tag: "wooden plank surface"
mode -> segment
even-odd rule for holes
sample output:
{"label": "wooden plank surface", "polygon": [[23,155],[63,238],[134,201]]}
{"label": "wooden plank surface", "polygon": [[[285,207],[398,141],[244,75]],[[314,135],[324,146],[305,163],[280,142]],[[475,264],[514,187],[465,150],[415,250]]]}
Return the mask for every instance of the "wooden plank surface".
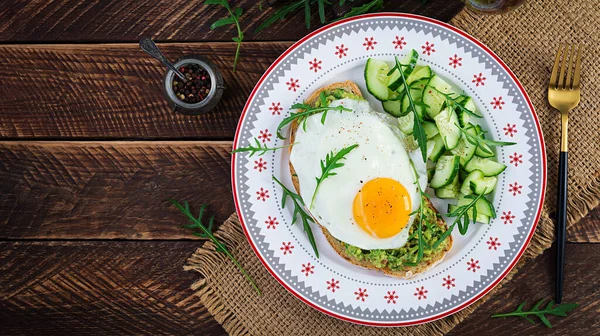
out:
{"label": "wooden plank surface", "polygon": [[[195,242],[147,242],[0,242],[0,321],[0,334],[59,334],[63,335],[114,334],[179,334],[224,335],[223,331],[192,295],[189,285],[198,278],[198,274],[183,272],[181,268],[186,259],[199,244]],[[552,297],[553,273],[550,269],[554,259],[551,250],[526,265],[509,285],[496,292],[493,297],[453,331],[449,335],[563,335],[567,334],[590,335],[599,330],[600,290],[596,282],[600,275],[600,268],[589,266],[600,264],[600,255],[597,244],[568,244],[567,251],[565,302],[576,302],[582,305],[566,318],[549,317],[555,328],[549,330],[540,324],[533,326],[523,319],[489,319],[492,313],[514,310],[520,302]]]}
{"label": "wooden plank surface", "polygon": [[249,59],[241,61],[235,74],[231,71],[235,49],[234,43],[193,43],[160,45],[165,55],[171,59],[176,59],[184,55],[199,54],[209,57],[222,70],[227,88],[219,105],[211,112],[198,116],[186,116],[173,112],[164,98],[161,87],[165,69],[160,63],[143,53],[136,44],[58,45],[0,45],[0,138],[87,139],[91,138],[144,139],[172,139],[176,138],[197,139],[232,139],[242,110],[249,94],[262,74],[275,59],[290,46],[291,42],[280,42],[266,43],[244,43],[242,51]]}
{"label": "wooden plank surface", "polygon": [[[169,198],[187,199],[193,205],[208,203],[210,214],[215,215],[217,222],[222,222],[235,211],[231,192],[230,177],[230,156],[231,142],[162,141],[82,142],[48,142],[6,141],[0,143],[0,229],[0,239],[192,239],[188,232],[180,228],[178,224],[183,224],[183,217],[168,202]],[[600,207],[581,223],[570,227],[568,241],[573,242],[586,242],[597,241]]]}
{"label": "wooden plank surface", "polygon": [[[64,0],[12,0],[0,2],[0,42],[80,42],[136,42],[143,36],[149,36],[159,41],[230,41],[235,33],[235,27],[223,27],[211,31],[209,27],[214,21],[227,15],[226,10],[218,6],[205,6],[203,1],[174,0],[170,1],[139,0],[135,1],[116,1],[90,0],[86,1]],[[243,7],[245,14],[239,19],[248,40],[297,40],[319,26],[316,9],[313,12],[311,30],[305,27],[303,9],[269,29],[257,35],[252,33],[256,27],[287,1],[278,1],[272,9],[265,4],[264,11],[260,11],[257,0],[229,0],[233,7]],[[383,11],[389,11],[415,13],[445,21],[453,17],[464,5],[458,0],[429,0],[425,2],[421,0],[387,0]],[[328,22],[334,18],[332,11],[327,11]]]}
{"label": "wooden plank surface", "polygon": [[172,334],[185,335],[198,334],[222,335],[224,332],[199,301],[189,287],[199,277],[191,272],[184,272],[182,268],[187,258],[200,244],[196,242],[0,242],[0,329],[0,335],[115,335],[134,334],[159,335]]}
{"label": "wooden plank surface", "polygon": [[223,222],[234,210],[230,181],[230,142],[212,142],[204,143],[182,141],[176,142],[0,142],[0,231],[0,239],[176,239],[193,238],[186,230],[181,229],[179,224],[187,224],[181,214],[167,201],[171,198],[186,199],[193,205],[207,203],[211,214],[216,215],[216,222]]}

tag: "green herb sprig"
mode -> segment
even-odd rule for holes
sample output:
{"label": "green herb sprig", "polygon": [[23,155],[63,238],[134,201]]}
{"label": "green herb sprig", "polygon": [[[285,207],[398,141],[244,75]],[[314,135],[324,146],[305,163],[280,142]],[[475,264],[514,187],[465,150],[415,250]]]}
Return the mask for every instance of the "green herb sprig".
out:
{"label": "green herb sprig", "polygon": [[276,152],[275,151],[277,150],[290,147],[296,144],[298,144],[297,143],[276,147],[269,147],[265,144],[261,145],[260,141],[256,138],[253,138],[256,144],[254,147],[252,144],[247,147],[243,147],[235,149],[231,153],[235,153],[248,152],[250,153],[249,157],[251,157],[257,153],[259,157],[265,154],[270,151]]}
{"label": "green herb sprig", "polygon": [[[284,6],[275,11],[272,15],[265,20],[255,29],[254,34],[258,33],[274,24],[275,22],[285,20],[286,16],[298,10],[303,7],[305,8],[305,19],[307,24],[307,28],[311,27],[310,26],[310,4],[316,0],[298,0],[290,4]],[[306,8],[308,8],[308,19],[306,19]]]}
{"label": "green herb sprig", "polygon": [[309,209],[312,209],[316,196],[319,187],[324,180],[328,177],[337,175],[337,173],[332,171],[345,165],[341,161],[348,154],[354,149],[358,147],[358,143],[353,145],[342,149],[340,151],[334,154],[333,151],[331,153],[327,154],[325,160],[320,161],[321,172],[321,176],[316,178],[317,184],[314,191]]}
{"label": "green herb sprig", "polygon": [[333,107],[326,106],[314,107],[308,104],[304,103],[299,103],[292,105],[291,109],[296,109],[301,110],[301,112],[293,113],[289,116],[283,119],[280,123],[277,128],[277,134],[278,138],[283,139],[287,139],[282,136],[280,132],[282,128],[293,122],[296,118],[300,124],[301,123],[304,130],[306,130],[306,121],[309,116],[319,113],[323,113],[323,116],[321,118],[321,123],[324,124],[326,116],[328,111],[351,112],[352,110],[341,105]]}
{"label": "green herb sprig", "polygon": [[243,13],[243,8],[239,7],[232,10],[231,6],[229,4],[228,0],[205,0],[205,5],[219,5],[225,8],[229,12],[229,16],[220,19],[214,22],[210,27],[211,30],[227,25],[234,24],[236,27],[238,35],[237,37],[233,37],[232,40],[237,44],[233,67],[233,73],[236,69],[239,56],[241,45],[244,38],[244,35],[239,22],[239,18]]}
{"label": "green herb sprig", "polygon": [[297,221],[297,218],[299,215],[303,225],[303,228],[308,237],[310,243],[314,251],[317,258],[319,257],[319,254],[314,237],[310,224],[315,223],[312,217],[305,209],[305,205],[300,195],[293,192],[287,188],[274,176],[272,176],[273,181],[275,181],[282,189],[284,195],[282,199],[282,208],[285,208],[286,203],[286,199],[289,197],[292,201],[294,205],[292,225]]}
{"label": "green herb sprig", "polygon": [[409,107],[402,115],[406,115],[411,112],[414,114],[413,135],[417,142],[421,151],[423,162],[427,162],[427,136],[421,123],[422,121],[421,117],[417,111],[417,105],[424,109],[428,106],[422,102],[415,102],[412,96],[411,89],[406,80],[405,73],[404,75],[403,67],[407,67],[408,65],[401,64],[397,56],[395,58],[395,66],[389,71],[388,76],[392,75],[397,69],[400,74],[403,86],[404,86],[404,90],[409,102]]}
{"label": "green herb sprig", "polygon": [[429,87],[445,98],[446,104],[447,105],[456,109],[457,108],[471,116],[478,118],[482,118],[482,116],[475,112],[468,109],[463,105],[461,104],[459,100],[462,97],[466,97],[462,95],[458,95],[457,97],[453,97],[451,93],[445,93],[441,91],[434,87]]}
{"label": "green herb sprig", "polygon": [[[508,142],[489,140],[479,136],[475,136],[469,133],[464,129],[457,124],[455,125],[460,131],[468,142],[480,149],[485,153],[490,154],[488,155],[493,155],[493,152],[489,148],[489,146],[508,146],[515,145],[517,142]],[[482,134],[486,133],[484,130]]]}
{"label": "green herb sprig", "polygon": [[214,216],[210,217],[208,226],[206,226],[201,222],[207,205],[203,204],[200,209],[199,214],[196,218],[191,212],[187,201],[183,201],[183,205],[176,200],[172,199],[168,200],[173,204],[185,215],[186,215],[191,222],[191,224],[182,227],[193,230],[200,230],[200,232],[195,231],[193,234],[210,240],[216,245],[216,251],[223,253],[231,260],[242,274],[252,286],[258,294],[259,296],[262,295],[258,287],[254,281],[235,258],[229,251],[223,242],[222,242],[213,235],[213,231]]}
{"label": "green herb sprig", "polygon": [[[371,1],[366,3],[360,6],[354,7],[351,8],[349,12],[345,14],[342,18],[343,19],[359,15],[365,14],[371,12],[380,10],[383,6],[385,1],[381,0],[373,0]],[[340,6],[344,5],[345,1],[346,0],[340,0]]]}
{"label": "green herb sprig", "polygon": [[404,262],[404,266],[416,266],[422,261],[424,253],[424,248],[426,244],[423,238],[423,227],[424,215],[425,199],[428,198],[426,194],[423,191],[419,182],[419,177],[413,162],[410,159],[410,163],[416,178],[414,183],[417,187],[418,191],[420,195],[420,204],[419,209],[415,212],[411,213],[411,215],[418,213],[419,219],[416,236],[418,241],[418,246],[417,259],[413,262]]}
{"label": "green herb sprig", "polygon": [[578,307],[578,304],[559,304],[554,307],[554,301],[552,300],[547,304],[545,308],[541,308],[542,304],[545,301],[542,299],[534,305],[530,311],[523,311],[523,307],[525,306],[526,302],[520,304],[515,311],[509,313],[505,313],[495,314],[490,317],[495,318],[501,318],[507,317],[516,316],[524,318],[531,323],[535,324],[534,320],[527,316],[531,315],[538,317],[547,328],[553,328],[550,322],[545,315],[547,314],[552,315],[566,317],[568,312],[573,310]]}
{"label": "green herb sprig", "polygon": [[[451,212],[446,215],[449,217],[456,217],[452,224],[448,228],[433,245],[434,249],[438,247],[452,232],[457,225],[461,235],[465,235],[468,230],[468,227],[472,219],[473,223],[477,216],[477,212],[476,203],[481,199],[488,200],[483,197],[485,192],[477,196],[473,195],[467,195],[463,197],[473,200],[468,204],[459,206]],[[473,213],[472,218],[468,215],[471,209]]]}

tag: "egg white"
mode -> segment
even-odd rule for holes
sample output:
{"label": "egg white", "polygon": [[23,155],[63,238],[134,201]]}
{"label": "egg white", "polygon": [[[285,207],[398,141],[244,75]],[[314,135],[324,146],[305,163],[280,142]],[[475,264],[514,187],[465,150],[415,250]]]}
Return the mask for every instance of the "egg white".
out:
{"label": "egg white", "polygon": [[363,249],[396,249],[405,245],[409,235],[409,230],[414,220],[414,215],[410,217],[408,224],[395,236],[387,238],[377,238],[370,235],[355,223],[353,213],[353,202],[356,195],[365,183],[376,178],[391,178],[401,183],[408,190],[412,204],[412,211],[418,210],[420,203],[418,190],[414,182],[416,178],[412,169],[409,159],[413,161],[419,176],[419,182],[424,191],[427,183],[426,167],[418,150],[409,153],[403,140],[404,136],[397,127],[395,119],[386,114],[374,111],[366,100],[357,100],[347,98],[331,102],[331,106],[342,105],[354,111],[350,112],[329,111],[322,125],[320,113],[307,118],[306,131],[300,126],[296,132],[295,143],[290,158],[296,172],[300,186],[300,194],[306,205],[310,204],[316,185],[316,178],[321,175],[320,161],[325,159],[326,155],[331,152],[336,153],[343,148],[356,144],[359,146],[345,156],[344,166],[335,170],[336,175],[326,178],[319,187],[311,212],[317,221],[326,228],[338,240]]}

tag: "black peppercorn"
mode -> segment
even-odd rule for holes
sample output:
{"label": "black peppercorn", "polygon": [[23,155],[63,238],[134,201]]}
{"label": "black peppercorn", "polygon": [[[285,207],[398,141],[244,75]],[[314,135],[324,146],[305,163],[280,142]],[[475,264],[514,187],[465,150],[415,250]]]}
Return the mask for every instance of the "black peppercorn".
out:
{"label": "black peppercorn", "polygon": [[192,104],[204,101],[210,92],[211,84],[211,79],[208,73],[208,71],[197,64],[187,64],[179,67],[180,72],[185,73],[186,81],[184,82],[175,78],[172,83],[173,91],[175,92],[178,99],[184,102]]}

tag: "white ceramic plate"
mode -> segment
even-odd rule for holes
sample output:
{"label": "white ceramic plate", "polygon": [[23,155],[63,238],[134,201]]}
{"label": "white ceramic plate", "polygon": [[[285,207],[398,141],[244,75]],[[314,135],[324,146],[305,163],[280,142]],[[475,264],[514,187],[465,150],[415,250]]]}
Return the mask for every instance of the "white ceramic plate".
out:
{"label": "white ceramic plate", "polygon": [[[413,48],[420,53],[419,64],[427,64],[437,73],[475,99],[479,111],[484,115],[483,126],[495,140],[518,142],[515,146],[497,148],[498,160],[509,167],[499,177],[498,185],[492,197],[498,216],[490,225],[472,224],[467,235],[453,234],[455,244],[443,262],[427,272],[409,280],[400,280],[351,265],[336,254],[317,227],[313,228],[321,258],[315,257],[300,224],[291,225],[292,207],[281,208],[282,191],[272,180],[273,175],[291,187],[287,151],[279,151],[261,156],[249,157],[248,153],[235,154],[232,159],[232,182],[236,208],[249,242],[266,268],[289,291],[307,304],[327,314],[356,323],[379,326],[402,326],[429,322],[461,310],[488,292],[510,271],[524,251],[535,230],[544,196],[546,181],[546,158],[540,126],[528,96],[512,72],[492,51],[465,33],[444,23],[420,16],[392,13],[382,13],[361,16],[337,22],[317,30],[296,43],[274,62],[260,80],[250,96],[239,123],[234,144],[235,148],[248,146],[255,138],[271,147],[286,144],[275,136],[277,125],[288,114],[291,105],[304,99],[318,88],[336,82],[349,79],[357,83],[374,108],[381,111],[381,105],[367,93],[363,76],[366,60],[370,57],[392,61],[394,55],[404,55]],[[447,204],[434,198],[434,205],[444,213]]]}

